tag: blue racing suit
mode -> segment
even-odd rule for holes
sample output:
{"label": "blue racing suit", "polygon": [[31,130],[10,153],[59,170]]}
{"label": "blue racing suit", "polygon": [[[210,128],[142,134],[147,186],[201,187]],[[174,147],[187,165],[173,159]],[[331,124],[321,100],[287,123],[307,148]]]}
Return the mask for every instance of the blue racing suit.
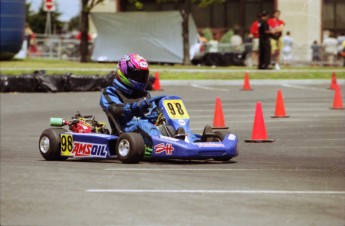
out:
{"label": "blue racing suit", "polygon": [[115,79],[114,80],[113,85],[106,88],[102,92],[100,100],[100,104],[104,111],[109,113],[113,115],[118,121],[123,132],[139,132],[143,137],[146,145],[152,145],[151,136],[157,136],[161,135],[160,130],[153,124],[158,116],[158,114],[150,109],[149,110],[150,119],[139,118],[142,114],[137,106],[140,101],[146,99],[150,99],[150,94],[146,91],[139,93],[131,90]]}

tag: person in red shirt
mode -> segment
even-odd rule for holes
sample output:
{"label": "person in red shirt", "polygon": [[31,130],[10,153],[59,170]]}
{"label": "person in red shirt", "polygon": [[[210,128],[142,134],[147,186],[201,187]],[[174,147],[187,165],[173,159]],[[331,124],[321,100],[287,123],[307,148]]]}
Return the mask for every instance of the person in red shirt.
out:
{"label": "person in red shirt", "polygon": [[261,15],[259,13],[257,16],[257,19],[251,24],[250,29],[250,34],[251,34],[253,38],[252,43],[252,58],[253,64],[254,66],[258,65],[259,46],[259,31],[258,22],[260,18]]}
{"label": "person in red shirt", "polygon": [[272,55],[272,59],[275,63],[275,67],[278,71],[280,68],[279,61],[280,57],[280,53],[282,46],[282,41],[281,36],[285,26],[285,22],[282,20],[280,20],[280,16],[281,12],[278,10],[277,10],[273,12],[273,17],[269,18],[267,22],[269,26],[273,33],[271,35],[271,41]]}

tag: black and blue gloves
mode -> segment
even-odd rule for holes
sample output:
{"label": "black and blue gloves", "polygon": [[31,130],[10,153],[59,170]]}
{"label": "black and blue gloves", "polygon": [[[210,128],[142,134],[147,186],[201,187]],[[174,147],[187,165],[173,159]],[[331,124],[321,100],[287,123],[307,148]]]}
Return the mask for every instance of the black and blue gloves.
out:
{"label": "black and blue gloves", "polygon": [[151,104],[150,100],[146,99],[143,99],[137,102],[132,103],[131,106],[131,110],[133,111],[134,115],[140,115],[140,113],[145,113],[147,111]]}

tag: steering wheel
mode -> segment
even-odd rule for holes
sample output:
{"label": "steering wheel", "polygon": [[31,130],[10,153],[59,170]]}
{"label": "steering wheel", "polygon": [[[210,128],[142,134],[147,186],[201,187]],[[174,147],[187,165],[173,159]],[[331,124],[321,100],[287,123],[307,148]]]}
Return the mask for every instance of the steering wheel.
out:
{"label": "steering wheel", "polygon": [[[163,96],[163,95],[161,96],[157,96],[150,99],[149,100],[149,101],[152,107],[152,103],[155,103],[158,108],[159,101],[167,96]],[[140,118],[150,119],[154,119],[157,117],[155,116],[149,116],[145,115],[145,112],[141,111],[140,114]]]}

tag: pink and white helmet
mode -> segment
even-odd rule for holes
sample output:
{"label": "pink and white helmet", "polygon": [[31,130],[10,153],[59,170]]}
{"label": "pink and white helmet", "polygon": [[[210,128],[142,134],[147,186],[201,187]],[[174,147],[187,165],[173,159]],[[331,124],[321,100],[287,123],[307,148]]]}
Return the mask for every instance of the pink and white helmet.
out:
{"label": "pink and white helmet", "polygon": [[119,62],[117,66],[117,70],[115,79],[122,83],[124,85],[128,88],[133,90],[136,91],[142,91],[145,89],[147,81],[148,81],[149,71],[148,64],[146,60],[146,59],[139,55],[134,53],[130,53],[129,55],[124,55]]}

